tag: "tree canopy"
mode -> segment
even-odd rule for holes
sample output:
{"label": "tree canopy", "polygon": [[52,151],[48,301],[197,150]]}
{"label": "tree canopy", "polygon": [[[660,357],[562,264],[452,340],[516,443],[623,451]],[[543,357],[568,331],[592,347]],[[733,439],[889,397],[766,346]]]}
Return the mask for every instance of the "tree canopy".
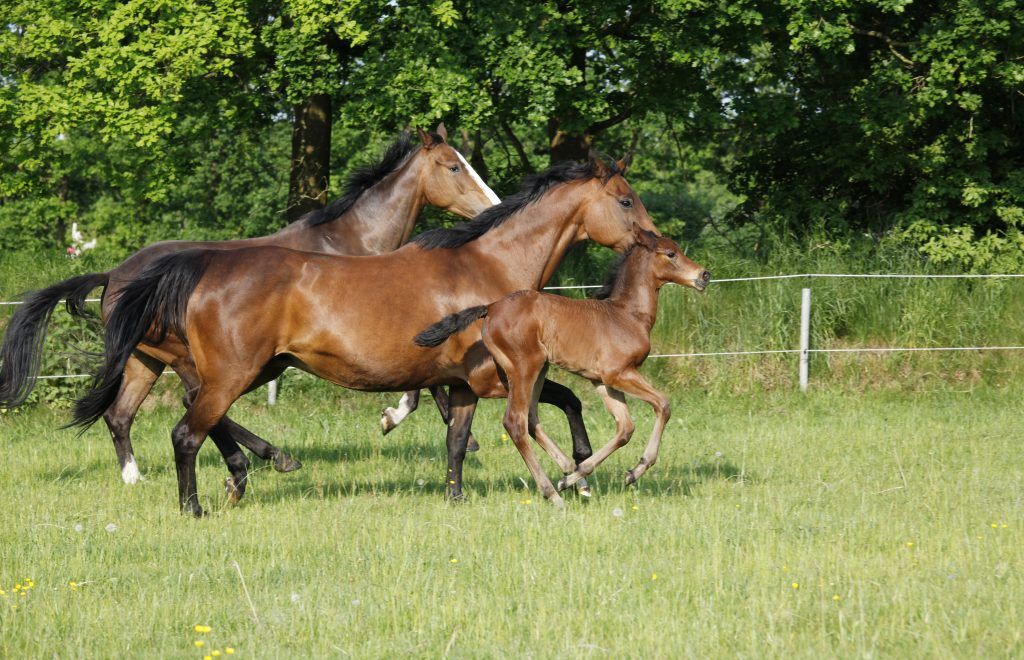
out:
{"label": "tree canopy", "polygon": [[843,1],[565,0],[543,3],[508,0],[359,1],[265,0],[28,0],[6,8],[0,47],[0,243],[4,249],[63,247],[73,222],[104,238],[100,246],[123,252],[162,238],[182,236],[227,237],[268,232],[330,197],[332,179],[375,156],[381,145],[402,128],[445,121],[476,168],[500,190],[508,190],[523,174],[597,149],[611,153],[638,152],[632,179],[668,231],[696,240],[707,230],[729,235],[738,249],[753,249],[749,229],[793,235],[864,235],[913,244],[930,258],[972,268],[1021,265],[1024,199],[1024,10],[1015,0],[907,1]]}

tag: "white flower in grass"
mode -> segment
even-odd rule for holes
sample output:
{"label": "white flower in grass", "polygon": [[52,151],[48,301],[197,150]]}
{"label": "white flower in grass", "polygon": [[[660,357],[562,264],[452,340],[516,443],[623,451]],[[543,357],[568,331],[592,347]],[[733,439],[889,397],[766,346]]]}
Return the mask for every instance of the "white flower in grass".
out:
{"label": "white flower in grass", "polygon": [[105,526],[105,531],[109,533],[113,533],[117,531],[118,527],[115,523],[110,523]]}
{"label": "white flower in grass", "polygon": [[73,531],[77,533],[82,533],[84,530],[84,526],[80,523],[76,523],[73,527]]}
{"label": "white flower in grass", "polygon": [[290,597],[292,602],[297,604],[300,600],[300,595],[296,593],[292,593]]}
{"label": "white flower in grass", "polygon": [[617,507],[612,510],[612,516],[618,518],[619,518],[623,517],[624,513],[623,509]]}

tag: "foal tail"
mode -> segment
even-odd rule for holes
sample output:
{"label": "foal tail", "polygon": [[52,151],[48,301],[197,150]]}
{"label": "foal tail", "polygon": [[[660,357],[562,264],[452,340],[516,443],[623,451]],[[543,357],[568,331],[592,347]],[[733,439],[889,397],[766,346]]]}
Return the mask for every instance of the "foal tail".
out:
{"label": "foal tail", "polygon": [[25,402],[34,387],[40,370],[43,348],[49,320],[54,310],[61,300],[65,299],[68,312],[79,318],[87,318],[91,316],[85,309],[85,297],[95,288],[108,285],[109,273],[93,273],[73,277],[41,290],[30,292],[11,317],[0,350],[0,408],[14,408]]}
{"label": "foal tail", "polygon": [[[147,267],[129,284],[120,291],[106,324],[104,363],[94,375],[91,389],[75,402],[73,421],[67,426],[77,425],[87,427],[96,422],[117,398],[126,364],[136,346],[143,342],[156,344],[162,342],[171,331],[185,341],[185,321],[188,302],[204,272],[208,261],[208,253],[198,250],[186,250],[159,258]],[[150,330],[158,338],[151,342],[145,339]]]}
{"label": "foal tail", "polygon": [[414,343],[423,347],[436,347],[443,343],[452,335],[461,332],[478,319],[486,317],[488,313],[488,306],[482,305],[468,308],[456,313],[447,316],[424,330],[415,336]]}

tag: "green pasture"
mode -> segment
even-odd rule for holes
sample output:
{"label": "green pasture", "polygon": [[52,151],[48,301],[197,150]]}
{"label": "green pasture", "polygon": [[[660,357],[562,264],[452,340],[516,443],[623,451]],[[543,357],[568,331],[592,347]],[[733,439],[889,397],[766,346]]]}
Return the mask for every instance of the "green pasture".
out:
{"label": "green pasture", "polygon": [[[652,420],[638,405],[638,436],[593,475],[594,499],[570,499],[564,513],[538,500],[521,459],[500,428],[501,403],[484,402],[474,424],[483,449],[467,461],[468,501],[454,506],[443,501],[443,427],[426,407],[385,439],[377,430],[377,411],[394,397],[350,393],[290,372],[277,407],[267,409],[260,391],[235,404],[234,416],[305,461],[302,471],[282,476],[257,460],[248,494],[239,506],[226,507],[221,484],[227,473],[210,442],[200,452],[200,493],[209,517],[196,521],[178,515],[169,432],[179,413],[170,384],[139,415],[134,442],[145,480],[134,487],[122,484],[106,431],[96,426],[81,437],[58,429],[68,415],[38,405],[0,416],[4,460],[0,465],[0,656],[145,657],[201,658],[231,646],[235,657],[676,657],[849,656],[1014,657],[1024,653],[1024,447],[1019,386],[936,382],[926,391],[903,390],[730,393],[696,387],[673,386],[674,410],[661,460],[636,487],[623,487],[622,475],[635,462]],[[581,390],[594,443],[610,437],[612,425],[594,397]],[[567,435],[559,418],[544,412],[543,422],[564,442]]]}

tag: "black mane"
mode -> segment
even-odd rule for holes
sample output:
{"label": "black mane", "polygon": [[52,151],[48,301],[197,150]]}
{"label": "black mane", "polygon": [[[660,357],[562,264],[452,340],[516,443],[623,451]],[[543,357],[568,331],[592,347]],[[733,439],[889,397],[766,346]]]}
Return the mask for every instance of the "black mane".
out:
{"label": "black mane", "polygon": [[[456,248],[476,239],[501,224],[510,217],[540,198],[549,190],[556,185],[570,181],[588,179],[597,175],[595,163],[591,161],[583,164],[571,162],[557,164],[543,172],[529,176],[524,181],[519,192],[505,199],[501,203],[482,212],[470,221],[450,228],[437,228],[421,233],[410,241],[425,249]],[[611,176],[620,172],[613,160],[607,165]]]}
{"label": "black mane", "polygon": [[[310,211],[295,221],[311,226],[319,225],[335,219],[349,210],[364,192],[375,185],[405,162],[406,158],[419,146],[408,133],[404,133],[390,145],[377,163],[359,169],[350,174],[346,181],[343,195],[323,208]],[[440,136],[431,135],[435,142],[440,141]]]}
{"label": "black mane", "polygon": [[635,243],[617,258],[601,288],[592,295],[592,299],[603,300],[609,298],[613,292],[617,283],[624,264],[633,251],[637,249],[641,244]]}

